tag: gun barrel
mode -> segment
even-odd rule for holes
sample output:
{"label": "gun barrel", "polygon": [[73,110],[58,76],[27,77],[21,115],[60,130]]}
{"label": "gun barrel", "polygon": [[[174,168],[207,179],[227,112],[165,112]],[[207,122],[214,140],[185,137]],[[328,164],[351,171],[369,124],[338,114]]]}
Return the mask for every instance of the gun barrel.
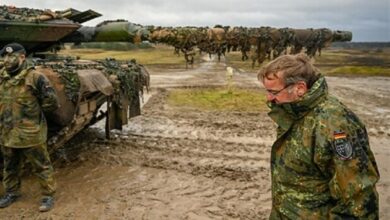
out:
{"label": "gun barrel", "polygon": [[136,24],[125,21],[111,21],[107,22],[103,22],[95,27],[89,27],[85,26],[80,28],[69,36],[62,40],[64,42],[72,42],[76,43],[89,42],[125,42],[138,43],[144,40],[147,40],[149,35],[149,31],[141,26]]}
{"label": "gun barrel", "polygon": [[352,32],[348,31],[343,31],[337,30],[333,32],[333,40],[331,41],[336,42],[340,42],[351,41],[352,39]]}

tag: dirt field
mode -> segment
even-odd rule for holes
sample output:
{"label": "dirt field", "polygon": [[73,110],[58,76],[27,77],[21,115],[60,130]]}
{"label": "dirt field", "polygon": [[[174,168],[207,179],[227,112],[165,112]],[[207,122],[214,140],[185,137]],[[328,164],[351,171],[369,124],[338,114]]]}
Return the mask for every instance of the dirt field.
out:
{"label": "dirt field", "polygon": [[[172,107],[165,102],[170,91],[175,88],[226,86],[226,63],[206,59],[193,69],[186,70],[150,68],[152,91],[146,98],[142,116],[135,117],[123,131],[114,132],[115,139],[108,141],[103,139],[103,126],[97,125],[85,131],[68,144],[66,150],[58,151],[55,167],[58,184],[58,191],[55,207],[51,212],[42,214],[37,211],[39,196],[38,184],[33,177],[25,177],[22,186],[23,197],[9,208],[0,210],[0,219],[145,219],[149,220],[174,219],[267,219],[270,211],[271,202],[269,158],[271,145],[275,137],[275,126],[265,112],[205,112],[185,107]],[[357,113],[366,124],[370,137],[370,142],[380,168],[381,179],[377,186],[380,196],[380,219],[390,219],[390,170],[387,166],[390,153],[390,78],[382,77],[356,78],[328,77],[330,92],[339,97],[343,102]],[[262,89],[253,73],[235,71],[233,78],[236,87]]]}

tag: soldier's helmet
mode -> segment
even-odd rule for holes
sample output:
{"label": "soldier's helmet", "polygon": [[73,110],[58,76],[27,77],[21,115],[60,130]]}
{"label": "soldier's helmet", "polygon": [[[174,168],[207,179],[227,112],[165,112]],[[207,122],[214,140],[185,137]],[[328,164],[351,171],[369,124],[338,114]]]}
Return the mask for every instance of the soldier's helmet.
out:
{"label": "soldier's helmet", "polygon": [[17,53],[21,53],[26,54],[26,50],[25,49],[21,44],[17,43],[12,43],[5,45],[2,49],[1,51],[0,49],[0,56],[5,56],[6,54]]}

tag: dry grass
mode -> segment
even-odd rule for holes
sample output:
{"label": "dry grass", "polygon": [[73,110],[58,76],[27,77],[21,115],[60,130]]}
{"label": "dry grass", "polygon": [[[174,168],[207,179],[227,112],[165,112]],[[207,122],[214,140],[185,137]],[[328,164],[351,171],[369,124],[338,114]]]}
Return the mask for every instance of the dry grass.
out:
{"label": "dry grass", "polygon": [[[231,66],[233,66],[241,71],[250,72],[255,72],[260,68],[258,64],[255,65],[255,68],[252,68],[252,60],[249,58],[248,60],[244,61],[242,61],[242,56],[241,52],[237,51],[234,52],[226,53],[226,59],[227,63]],[[247,55],[249,56],[249,54]]]}
{"label": "dry grass", "polygon": [[329,75],[359,76],[390,76],[390,50],[385,49],[381,50],[376,49],[366,50],[353,49],[343,50],[330,50],[332,49],[323,51],[321,56],[315,57],[315,62],[316,66],[322,70],[324,74]]}
{"label": "dry grass", "polygon": [[[331,49],[327,49],[323,50],[321,56],[317,55],[313,60],[318,68],[326,75],[364,76],[390,76],[390,48],[377,49],[374,48],[369,50],[365,49],[345,49],[341,50]],[[255,68],[252,69],[252,62],[250,59],[246,61],[241,61],[241,52],[231,52],[226,55],[226,59],[229,64],[230,65],[242,71],[255,73],[264,65],[270,61],[266,60],[263,64],[259,65],[256,62]]]}
{"label": "dry grass", "polygon": [[[326,75],[362,76],[390,76],[390,48],[365,50],[359,49],[325,49],[320,56],[313,58],[316,66]],[[60,54],[64,55],[77,56],[83,59],[101,60],[110,57],[120,60],[125,60],[136,59],[138,63],[159,68],[169,67],[170,68],[185,68],[185,60],[183,55],[179,56],[175,55],[172,47],[162,45],[158,45],[154,48],[150,49],[138,49],[127,51],[117,51],[98,49],[68,49],[60,51]],[[262,66],[257,64],[252,69],[252,62],[250,59],[246,61],[241,61],[241,52],[231,52],[226,54],[226,60],[229,66],[232,66],[241,71],[249,72],[255,74]],[[198,53],[195,57],[195,65],[201,62]],[[261,65],[264,65],[270,61],[266,61]]]}
{"label": "dry grass", "polygon": [[[66,49],[60,51],[60,55],[71,56],[76,56],[81,59],[92,60],[102,60],[109,57],[114,58],[118,60],[127,60],[136,59],[138,63],[145,65],[157,65],[161,66],[168,65],[172,65],[185,66],[185,59],[182,53],[179,57],[172,51],[174,51],[173,47],[163,46],[156,46],[156,48],[144,49],[137,49],[126,51],[118,51],[99,49]],[[195,58],[195,62],[200,62],[199,54]]]}
{"label": "dry grass", "polygon": [[390,67],[381,67],[373,66],[375,67],[369,66],[345,66],[341,67],[337,67],[332,69],[325,74],[330,75],[336,75],[361,76],[390,76]]}
{"label": "dry grass", "polygon": [[173,106],[186,106],[194,108],[205,111],[229,111],[252,112],[256,112],[263,111],[268,108],[265,103],[266,102],[264,93],[258,90],[250,90],[234,88],[229,89],[227,88],[210,88],[206,89],[179,89],[171,91],[168,98],[168,103]]}

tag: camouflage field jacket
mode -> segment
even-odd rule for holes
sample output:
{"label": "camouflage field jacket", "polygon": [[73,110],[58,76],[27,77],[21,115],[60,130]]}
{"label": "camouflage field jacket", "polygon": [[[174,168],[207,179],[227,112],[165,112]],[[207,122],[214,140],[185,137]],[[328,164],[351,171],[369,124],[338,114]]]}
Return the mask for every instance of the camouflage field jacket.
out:
{"label": "camouflage field jacket", "polygon": [[368,137],[365,127],[355,114],[348,109],[334,97],[329,96],[325,78],[321,77],[301,100],[293,103],[277,105],[269,103],[271,110],[269,115],[278,125],[277,139],[272,147],[271,160],[272,190],[272,209],[270,219],[378,219],[378,196],[375,185],[379,178],[379,172],[372,152],[369,146]]}
{"label": "camouflage field jacket", "polygon": [[21,71],[16,75],[11,77],[4,68],[0,70],[0,145],[6,147],[21,148],[32,147],[44,143],[47,139],[47,124],[42,111],[50,111],[55,110],[58,106],[57,97],[53,88],[46,77],[42,74],[36,71],[32,67],[28,67],[25,62]]}

